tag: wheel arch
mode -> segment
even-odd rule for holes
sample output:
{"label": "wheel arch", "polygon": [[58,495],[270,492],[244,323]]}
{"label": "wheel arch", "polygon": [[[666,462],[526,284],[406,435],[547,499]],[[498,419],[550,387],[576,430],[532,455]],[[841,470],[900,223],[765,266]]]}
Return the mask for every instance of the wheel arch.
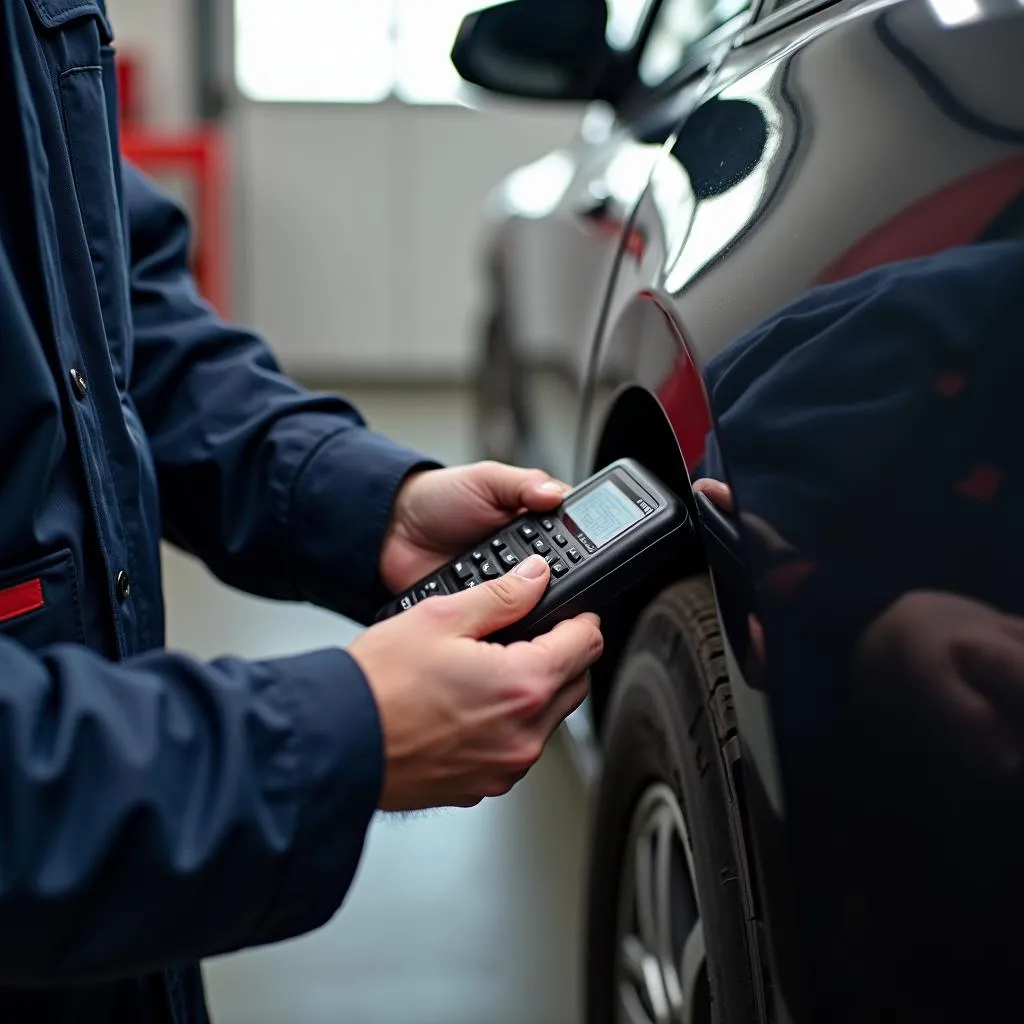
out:
{"label": "wheel arch", "polygon": [[[683,499],[693,523],[698,522],[690,475],[672,423],[657,397],[641,385],[635,383],[623,387],[616,396],[603,424],[591,467],[593,472],[624,456],[637,459]],[[591,672],[591,709],[595,727],[600,731],[617,668],[634,627],[644,608],[668,585],[707,569],[707,557],[699,531],[695,530],[680,562],[642,584],[639,589],[631,593],[628,602],[614,602],[602,612],[602,629],[605,639],[605,653]]]}

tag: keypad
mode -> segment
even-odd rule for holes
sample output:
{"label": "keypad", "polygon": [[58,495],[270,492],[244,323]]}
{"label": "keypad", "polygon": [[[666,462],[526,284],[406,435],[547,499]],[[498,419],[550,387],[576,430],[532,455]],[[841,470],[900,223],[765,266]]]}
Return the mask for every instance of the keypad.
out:
{"label": "keypad", "polygon": [[504,533],[490,539],[464,557],[453,561],[446,572],[429,578],[399,597],[397,603],[399,611],[409,610],[423,600],[455,590],[467,590],[498,577],[514,568],[525,556],[522,552],[525,546],[527,554],[536,553],[542,555],[549,566],[552,582],[561,579],[576,565],[585,559],[574,537],[570,538],[561,522],[553,517],[545,517],[531,522],[521,522]]}
{"label": "keypad", "polygon": [[560,521],[552,517],[544,517],[537,520],[519,523],[509,532],[490,539],[485,546],[472,551],[468,558],[455,561],[451,567],[458,585],[464,589],[498,577],[514,568],[523,557],[517,548],[517,542],[523,541],[529,552],[543,555],[550,568],[552,581],[565,576],[573,566],[581,563],[584,556],[576,545],[571,543]]}

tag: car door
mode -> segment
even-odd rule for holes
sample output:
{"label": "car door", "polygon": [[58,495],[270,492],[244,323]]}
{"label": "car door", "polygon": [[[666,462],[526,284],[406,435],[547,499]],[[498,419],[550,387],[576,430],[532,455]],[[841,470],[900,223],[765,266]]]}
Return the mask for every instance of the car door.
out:
{"label": "car door", "polygon": [[[734,492],[744,561],[759,603],[727,635],[750,660],[733,664],[732,689],[754,801],[766,813],[752,824],[759,867],[775,999],[799,1003],[796,960],[803,956],[816,1005],[803,1019],[838,1021],[990,1019],[1013,987],[1021,944],[1013,922],[1024,901],[1015,867],[1024,849],[1017,823],[1018,778],[970,745],[969,720],[942,706],[948,682],[936,666],[913,672],[920,647],[898,664],[863,639],[873,616],[897,615],[905,635],[947,639],[979,604],[998,611],[999,629],[1021,630],[1021,545],[1008,512],[1024,500],[1010,438],[1020,436],[1019,408],[1011,397],[1021,348],[1003,327],[981,328],[984,315],[1013,305],[1014,291],[999,279],[999,242],[1011,269],[1024,224],[1024,9],[1017,5],[950,5],[937,0],[865,3],[774,3],[730,48],[702,97],[667,144],[631,222],[647,243],[639,261],[623,261],[609,293],[607,319],[593,346],[580,426],[577,471],[582,476],[618,449],[608,438],[622,408],[652,413],[632,435],[652,448],[661,422],[681,456],[680,487],[698,475],[718,475]],[[829,284],[858,289],[884,312],[853,335],[840,329],[854,291],[820,291]],[[934,590],[939,578],[958,600],[950,619],[925,611],[916,620],[894,598],[911,586],[914,608],[942,605],[913,589]],[[903,306],[914,272],[895,268],[911,258],[937,283]],[[1006,686],[1020,674],[1020,652],[978,685]],[[814,311],[819,326],[800,349],[781,340]],[[956,273],[984,255],[994,271],[986,281]],[[1009,696],[999,718],[1016,724]]]}

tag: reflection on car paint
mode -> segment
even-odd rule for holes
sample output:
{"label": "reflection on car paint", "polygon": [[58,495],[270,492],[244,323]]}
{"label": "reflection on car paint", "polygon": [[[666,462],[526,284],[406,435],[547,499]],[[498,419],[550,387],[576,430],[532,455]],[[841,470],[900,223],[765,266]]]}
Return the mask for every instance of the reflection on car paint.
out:
{"label": "reflection on car paint", "polygon": [[[687,77],[614,125],[595,117],[552,221],[573,226],[560,237],[620,249],[588,277],[565,258],[553,269],[502,233],[501,259],[537,264],[539,285],[502,292],[522,336],[575,369],[575,339],[584,335],[576,473],[589,475],[622,408],[639,409],[638,390],[670,424],[682,482],[697,479],[730,526],[717,541],[708,515],[702,536],[724,630],[744,763],[752,864],[739,864],[760,896],[751,939],[770,1019],[832,1024],[1003,1021],[1024,1016],[1016,989],[1024,946],[1016,921],[1024,905],[1024,566],[1021,384],[1024,368],[1024,11],[1018,0],[906,0],[828,5],[741,41],[708,78]],[[561,317],[556,331],[531,297],[550,293]],[[666,426],[653,416],[636,431],[637,458],[646,435]]]}
{"label": "reflection on car paint", "polygon": [[[1006,44],[986,51],[997,69],[955,65],[958,39],[941,38],[925,3],[908,3],[853,17],[788,50],[776,44],[745,74],[742,53],[700,128],[719,138],[715,104],[734,97],[762,113],[765,133],[730,174],[726,147],[718,192],[701,201],[686,146],[667,147],[633,223],[654,243],[633,279],[620,281],[585,402],[584,465],[620,388],[638,383],[656,396],[671,421],[690,476],[715,476],[731,489],[749,589],[716,575],[721,613],[738,671],[767,695],[785,792],[785,835],[802,958],[811,994],[804,1019],[833,1023],[993,1020],[1012,1010],[1023,943],[1015,923],[1024,901],[1018,866],[1024,859],[1024,550],[1018,536],[1024,513],[1019,396],[1024,361],[1024,158],[1021,153],[1022,75]],[[1024,45],[1024,16],[972,29],[988,39],[1008,34]],[[922,53],[946,92],[928,88],[904,50]],[[795,991],[779,993],[792,1009],[803,1001]],[[765,863],[761,883],[773,887],[773,866]],[[664,315],[641,315],[644,302]],[[776,983],[791,976],[783,962]]]}

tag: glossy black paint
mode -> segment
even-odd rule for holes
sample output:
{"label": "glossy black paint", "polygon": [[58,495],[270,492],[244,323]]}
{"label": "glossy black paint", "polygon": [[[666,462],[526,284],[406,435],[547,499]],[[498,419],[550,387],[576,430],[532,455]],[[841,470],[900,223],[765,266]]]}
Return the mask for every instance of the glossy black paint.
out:
{"label": "glossy black paint", "polygon": [[[626,112],[587,158],[576,157],[571,183],[613,164],[619,153],[660,150],[637,201],[616,207],[620,244],[609,275],[560,293],[579,308],[571,339],[560,328],[533,332],[533,352],[579,368],[577,477],[589,474],[608,452],[645,460],[645,441],[671,423],[677,452],[656,447],[659,475],[714,477],[729,485],[735,506],[723,523],[704,515],[703,560],[711,567],[731,648],[733,689],[743,739],[752,942],[761,957],[764,1019],[833,1022],[995,1021],[1024,1018],[1018,980],[1024,945],[1017,922],[1024,907],[1024,573],[1021,385],[1024,365],[1024,9],[1016,0],[907,0],[766,7],[721,50]],[[503,266],[515,265],[508,213],[494,235]],[[844,290],[880,268],[886,282],[849,302]],[[513,317],[532,295],[515,289],[502,296]],[[539,236],[566,207],[556,202],[537,226]],[[891,268],[923,258],[914,273]],[[800,316],[778,316],[802,301]],[[558,296],[557,274],[544,287]]]}

